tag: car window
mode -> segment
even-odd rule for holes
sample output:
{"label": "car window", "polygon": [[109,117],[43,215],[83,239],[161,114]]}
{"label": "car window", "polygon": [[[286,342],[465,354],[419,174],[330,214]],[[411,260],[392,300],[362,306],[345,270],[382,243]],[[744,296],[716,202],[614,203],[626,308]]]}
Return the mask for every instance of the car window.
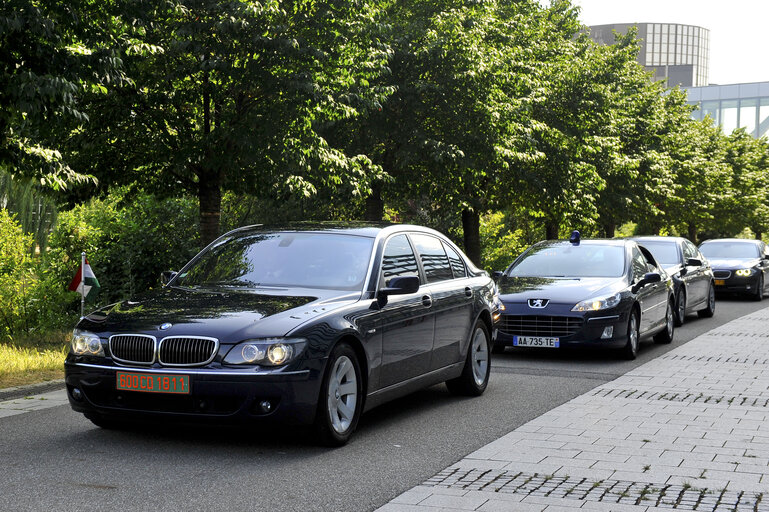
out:
{"label": "car window", "polygon": [[625,247],[616,245],[583,244],[579,245],[565,244],[544,244],[534,246],[520,257],[508,271],[507,275],[514,277],[621,277],[625,271]]}
{"label": "car window", "polygon": [[447,254],[453,274],[454,278],[461,278],[466,277],[466,269],[463,261],[459,255],[448,245],[444,243],[443,246]]}
{"label": "car window", "polygon": [[223,240],[203,252],[184,273],[180,274],[174,283],[178,286],[194,288],[216,287],[243,288],[277,287],[288,288],[297,287],[348,290],[359,290],[362,286],[367,271],[373,244],[373,238],[336,234],[301,232],[266,232],[236,236]]}
{"label": "car window", "polygon": [[382,276],[386,286],[388,286],[392,277],[419,276],[418,268],[415,255],[406,235],[403,234],[394,236],[388,240],[383,254],[382,267]]}
{"label": "car window", "polygon": [[683,244],[684,259],[694,258],[698,258],[697,251],[696,247],[692,243],[687,240],[685,240]]}
{"label": "car window", "polygon": [[637,247],[633,247],[632,252],[632,268],[634,281],[640,279],[648,272],[648,264],[646,259]]}
{"label": "car window", "polygon": [[440,240],[432,236],[419,234],[412,234],[411,237],[416,249],[418,253],[424,269],[426,279],[428,283],[451,279],[453,278],[453,273],[446,253]]}
{"label": "car window", "polygon": [[715,242],[706,242],[701,245],[700,250],[708,259],[748,259],[757,258],[761,255],[759,249],[755,243],[747,241],[721,241]]}
{"label": "car window", "polygon": [[673,241],[647,241],[643,240],[638,242],[648,249],[652,253],[654,257],[660,264],[667,265],[678,264],[680,260],[680,255],[679,257],[677,242]]}

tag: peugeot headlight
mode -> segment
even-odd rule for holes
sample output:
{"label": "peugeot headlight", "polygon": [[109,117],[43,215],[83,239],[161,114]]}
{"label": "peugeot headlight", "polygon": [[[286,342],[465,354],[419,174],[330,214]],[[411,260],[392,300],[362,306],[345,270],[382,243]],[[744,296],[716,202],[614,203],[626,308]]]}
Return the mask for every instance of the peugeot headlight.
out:
{"label": "peugeot headlight", "polygon": [[735,274],[738,276],[743,277],[748,277],[753,274],[753,269],[749,268],[747,269],[742,269],[736,270]]}
{"label": "peugeot headlight", "polygon": [[72,354],[81,355],[104,356],[104,351],[99,337],[95,334],[77,329],[74,329],[71,344]]}
{"label": "peugeot headlight", "polygon": [[571,310],[575,312],[584,312],[602,310],[615,307],[620,303],[621,295],[619,292],[615,294],[607,297],[597,297],[582,301],[575,305]]}
{"label": "peugeot headlight", "polygon": [[282,366],[296,359],[303,351],[307,342],[304,338],[265,338],[245,341],[235,346],[229,351],[224,360],[225,364],[243,365],[243,364],[267,366]]}

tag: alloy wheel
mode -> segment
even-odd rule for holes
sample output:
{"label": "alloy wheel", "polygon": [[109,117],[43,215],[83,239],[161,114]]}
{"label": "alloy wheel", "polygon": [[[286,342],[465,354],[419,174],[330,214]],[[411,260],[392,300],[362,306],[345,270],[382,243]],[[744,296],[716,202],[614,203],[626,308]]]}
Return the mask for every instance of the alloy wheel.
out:
{"label": "alloy wheel", "polygon": [[488,344],[485,332],[483,329],[478,328],[475,332],[472,344],[472,365],[473,375],[476,385],[481,386],[484,382],[488,373],[489,363]]}
{"label": "alloy wheel", "polygon": [[346,356],[342,355],[336,361],[332,369],[328,385],[327,405],[332,427],[337,433],[342,434],[348,430],[354,418],[358,397],[357,377],[353,362]]}

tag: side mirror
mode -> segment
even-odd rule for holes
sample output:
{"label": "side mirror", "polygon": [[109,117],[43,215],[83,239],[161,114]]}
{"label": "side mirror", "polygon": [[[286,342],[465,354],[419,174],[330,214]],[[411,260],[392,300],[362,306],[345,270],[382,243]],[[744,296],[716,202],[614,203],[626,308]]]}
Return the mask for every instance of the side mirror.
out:
{"label": "side mirror", "polygon": [[697,258],[688,258],[686,261],[686,266],[701,267],[703,264],[702,260],[701,260]]}
{"label": "side mirror", "polygon": [[377,296],[377,300],[381,308],[382,307],[387,304],[387,297],[390,295],[399,295],[415,293],[418,291],[420,286],[419,277],[415,276],[405,276],[401,277],[395,277],[391,279],[388,287],[379,289]]}
{"label": "side mirror", "polygon": [[498,282],[499,280],[502,276],[504,272],[502,271],[494,271],[492,275],[492,278],[494,282]]}
{"label": "side mirror", "polygon": [[160,281],[162,286],[166,286],[177,274],[177,272],[175,271],[163,271],[160,275]]}
{"label": "side mirror", "polygon": [[643,287],[649,284],[661,282],[662,278],[660,274],[656,272],[650,272],[645,274],[641,280],[633,287],[633,292],[635,293]]}

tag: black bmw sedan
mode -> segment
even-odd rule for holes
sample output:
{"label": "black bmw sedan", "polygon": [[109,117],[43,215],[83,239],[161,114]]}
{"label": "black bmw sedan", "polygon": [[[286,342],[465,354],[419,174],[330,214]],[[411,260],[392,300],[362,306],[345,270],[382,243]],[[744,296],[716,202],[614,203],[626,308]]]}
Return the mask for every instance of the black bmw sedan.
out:
{"label": "black bmw sedan", "polygon": [[93,312],[78,323],[65,364],[67,390],[71,407],[101,427],[116,427],[129,420],[271,421],[313,426],[326,445],[344,444],[355,429],[360,413],[393,398],[444,381],[452,393],[480,396],[488,385],[495,286],[487,273],[476,268],[454,244],[433,229],[403,225],[313,225],[274,230],[255,226],[233,230],[213,242],[170,279],[162,289]]}
{"label": "black bmw sedan", "polygon": [[580,240],[576,232],[570,241],[546,241],[535,244],[518,257],[498,279],[500,317],[498,321],[494,350],[499,351],[507,347],[539,347],[549,349],[572,347],[619,347],[626,358],[635,359],[640,340],[653,335],[658,343],[671,343],[674,333],[674,301],[672,280],[658,265],[649,251],[630,240]]}
{"label": "black bmw sedan", "polygon": [[769,282],[769,247],[763,242],[759,240],[741,239],[712,239],[702,243],[699,248],[703,255],[707,257],[713,269],[716,287],[716,291],[745,294],[758,301],[762,300],[767,291],[766,287]]}
{"label": "black bmw sedan", "polygon": [[715,310],[715,286],[713,272],[708,261],[700,252],[694,244],[684,237],[652,236],[631,238],[652,252],[655,259],[673,279],[675,302],[675,319],[677,327],[683,325],[686,315],[696,313],[701,317],[713,317]]}

